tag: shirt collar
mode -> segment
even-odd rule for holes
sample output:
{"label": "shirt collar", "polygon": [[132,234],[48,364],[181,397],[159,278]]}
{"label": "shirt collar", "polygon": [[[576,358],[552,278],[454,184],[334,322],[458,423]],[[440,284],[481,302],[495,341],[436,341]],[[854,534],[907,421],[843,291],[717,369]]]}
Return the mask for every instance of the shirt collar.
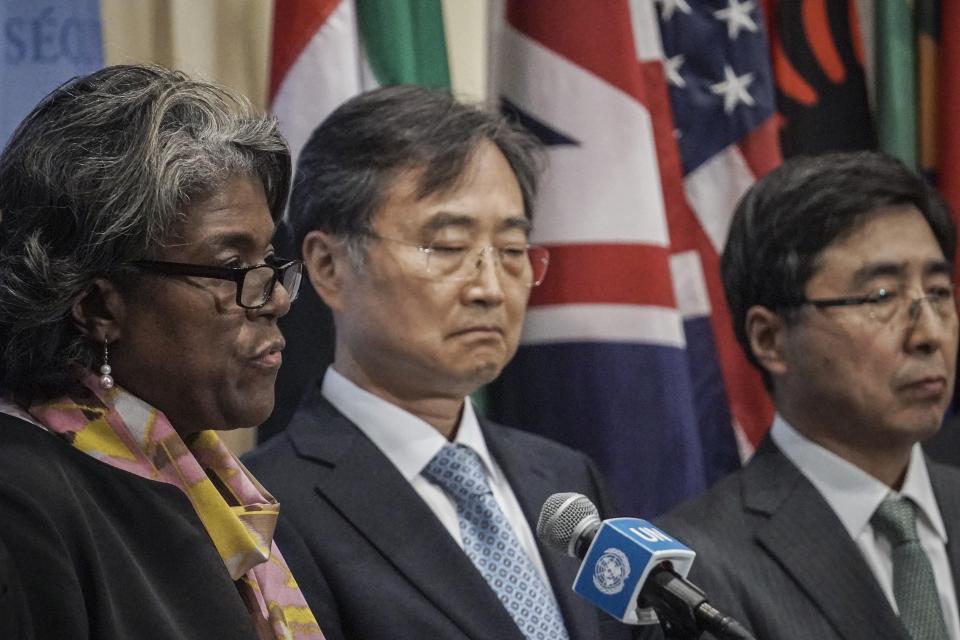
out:
{"label": "shirt collar", "polygon": [[[447,441],[436,429],[424,420],[360,387],[331,367],[327,368],[320,390],[326,399],[345,416],[353,422],[394,465],[408,482],[417,477]],[[498,472],[487,447],[475,412],[469,398],[465,398],[454,442],[471,448],[480,458],[488,475],[496,479]]]}
{"label": "shirt collar", "polygon": [[784,454],[816,488],[828,503],[853,539],[857,539],[867,526],[874,512],[881,502],[889,496],[907,496],[917,505],[920,515],[943,542],[947,542],[946,530],[934,496],[921,446],[916,443],[911,452],[911,457],[901,490],[897,492],[856,466],[799,433],[782,416],[776,414],[771,431],[771,438]]}

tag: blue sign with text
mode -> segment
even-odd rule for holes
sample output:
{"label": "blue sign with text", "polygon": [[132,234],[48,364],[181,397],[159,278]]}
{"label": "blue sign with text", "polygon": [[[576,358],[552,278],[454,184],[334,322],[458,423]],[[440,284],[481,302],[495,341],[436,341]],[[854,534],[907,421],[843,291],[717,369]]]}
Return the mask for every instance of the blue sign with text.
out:
{"label": "blue sign with text", "polygon": [[0,4],[0,146],[5,146],[17,125],[45,95],[70,78],[96,70],[103,65],[101,26],[99,0],[3,0]]}

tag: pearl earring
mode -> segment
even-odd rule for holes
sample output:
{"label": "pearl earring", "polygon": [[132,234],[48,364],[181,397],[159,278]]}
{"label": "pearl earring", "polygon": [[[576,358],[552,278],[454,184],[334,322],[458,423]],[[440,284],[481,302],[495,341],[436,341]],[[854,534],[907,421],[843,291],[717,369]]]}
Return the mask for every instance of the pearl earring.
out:
{"label": "pearl earring", "polygon": [[114,380],[111,375],[112,369],[109,363],[109,358],[108,341],[104,340],[103,357],[103,364],[101,365],[99,370],[101,374],[99,383],[102,389],[108,390],[114,387]]}

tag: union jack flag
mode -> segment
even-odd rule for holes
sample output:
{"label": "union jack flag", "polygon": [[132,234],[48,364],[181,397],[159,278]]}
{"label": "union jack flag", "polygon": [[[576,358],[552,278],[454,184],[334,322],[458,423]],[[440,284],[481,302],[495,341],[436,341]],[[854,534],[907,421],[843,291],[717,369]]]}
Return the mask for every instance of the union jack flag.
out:
{"label": "union jack flag", "polygon": [[493,416],[506,423],[523,426],[590,453],[608,478],[621,508],[651,517],[698,493],[752,452],[769,425],[773,408],[758,375],[745,360],[733,336],[719,275],[719,260],[735,202],[754,181],[780,163],[775,120],[775,97],[763,20],[756,2],[741,0],[613,0],[509,0],[494,20],[491,83],[502,104],[548,144],[550,164],[538,202],[532,237],[552,250],[547,282],[533,291],[520,351],[491,391]]}

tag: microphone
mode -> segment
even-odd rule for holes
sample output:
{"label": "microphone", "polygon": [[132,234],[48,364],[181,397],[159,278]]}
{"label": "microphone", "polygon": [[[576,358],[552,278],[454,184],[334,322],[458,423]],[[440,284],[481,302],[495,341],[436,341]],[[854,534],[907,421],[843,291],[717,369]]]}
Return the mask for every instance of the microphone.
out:
{"label": "microphone", "polygon": [[627,624],[654,624],[659,621],[670,637],[696,639],[706,630],[721,640],[754,640],[753,636],[735,620],[721,613],[710,604],[703,591],[685,579],[695,558],[695,552],[646,521],[638,518],[617,518],[601,521],[596,507],[587,497],[576,493],[558,493],[550,496],[543,505],[537,526],[537,536],[546,546],[583,560],[574,583],[573,590],[610,615]]}

